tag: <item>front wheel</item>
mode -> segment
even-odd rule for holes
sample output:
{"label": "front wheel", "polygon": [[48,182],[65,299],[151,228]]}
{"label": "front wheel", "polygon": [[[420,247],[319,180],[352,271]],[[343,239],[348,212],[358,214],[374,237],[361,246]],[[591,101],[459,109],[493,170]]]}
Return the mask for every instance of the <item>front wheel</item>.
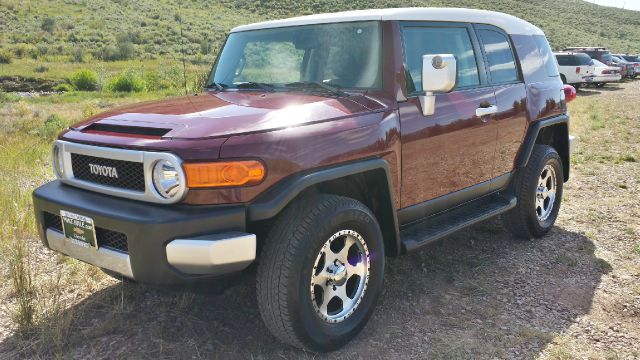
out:
{"label": "front wheel", "polygon": [[384,259],[383,238],[376,218],[365,205],[354,199],[331,195],[319,195],[301,199],[291,204],[278,218],[266,240],[258,269],[257,284],[258,303],[263,320],[270,331],[280,340],[296,347],[318,351],[328,351],[338,348],[356,336],[371,316],[383,285]]}
{"label": "front wheel", "polygon": [[551,230],[558,215],[562,198],[563,186],[563,167],[562,162],[557,152],[553,147],[546,145],[535,145],[527,166],[516,174],[511,185],[511,191],[517,198],[517,206],[505,214],[504,218],[506,227],[516,236],[527,239],[541,237]]}

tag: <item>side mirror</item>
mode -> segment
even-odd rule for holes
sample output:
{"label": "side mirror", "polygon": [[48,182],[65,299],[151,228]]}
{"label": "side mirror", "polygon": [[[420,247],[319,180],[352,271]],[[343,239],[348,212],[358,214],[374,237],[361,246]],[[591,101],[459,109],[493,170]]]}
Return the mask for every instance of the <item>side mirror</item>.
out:
{"label": "side mirror", "polygon": [[451,91],[455,88],[457,80],[457,63],[454,55],[450,54],[437,54],[433,55],[423,55],[422,78],[422,87],[425,94],[420,97],[422,111],[424,116],[433,115],[435,111],[435,93],[446,93]]}

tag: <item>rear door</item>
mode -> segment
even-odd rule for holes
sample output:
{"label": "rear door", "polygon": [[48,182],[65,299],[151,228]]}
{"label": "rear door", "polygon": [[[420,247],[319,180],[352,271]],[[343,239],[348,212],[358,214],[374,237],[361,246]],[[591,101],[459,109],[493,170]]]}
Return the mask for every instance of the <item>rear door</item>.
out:
{"label": "rear door", "polygon": [[481,44],[487,69],[488,80],[494,89],[498,111],[493,119],[497,124],[497,137],[495,166],[492,177],[496,178],[509,173],[513,170],[515,159],[524,138],[527,125],[526,98],[526,89],[521,72],[515,60],[515,54],[509,36],[497,27],[482,25],[475,25],[476,32]]}
{"label": "rear door", "polygon": [[[401,206],[406,207],[422,203],[490,180],[494,171],[494,157],[496,145],[497,127],[492,115],[476,117],[476,109],[495,106],[494,89],[487,82],[482,56],[472,26],[460,23],[411,22],[402,24],[402,32],[409,97],[408,101],[399,104],[402,144],[402,171]],[[436,95],[436,106],[434,115],[423,116],[418,96],[423,94],[421,82],[422,57],[426,54],[452,54],[456,57],[458,68],[458,80],[455,90],[449,93]],[[478,191],[465,192],[465,197],[456,197],[461,200],[482,195],[484,187],[480,186]]]}

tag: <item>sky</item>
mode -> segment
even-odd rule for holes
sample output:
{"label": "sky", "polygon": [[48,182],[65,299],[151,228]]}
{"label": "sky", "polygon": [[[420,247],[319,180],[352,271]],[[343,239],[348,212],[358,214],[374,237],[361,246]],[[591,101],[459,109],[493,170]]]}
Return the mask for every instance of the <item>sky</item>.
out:
{"label": "sky", "polygon": [[625,9],[636,10],[640,11],[640,0],[585,0],[585,1],[599,5],[608,6],[620,7],[620,8],[624,7]]}

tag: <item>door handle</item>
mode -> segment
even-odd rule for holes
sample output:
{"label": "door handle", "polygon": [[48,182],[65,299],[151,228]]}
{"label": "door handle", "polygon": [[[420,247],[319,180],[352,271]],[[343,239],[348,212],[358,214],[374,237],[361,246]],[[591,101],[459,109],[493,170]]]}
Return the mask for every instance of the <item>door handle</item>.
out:
{"label": "door handle", "polygon": [[494,105],[487,107],[481,107],[476,109],[476,116],[481,117],[481,118],[485,116],[494,114],[498,112],[498,107]]}

